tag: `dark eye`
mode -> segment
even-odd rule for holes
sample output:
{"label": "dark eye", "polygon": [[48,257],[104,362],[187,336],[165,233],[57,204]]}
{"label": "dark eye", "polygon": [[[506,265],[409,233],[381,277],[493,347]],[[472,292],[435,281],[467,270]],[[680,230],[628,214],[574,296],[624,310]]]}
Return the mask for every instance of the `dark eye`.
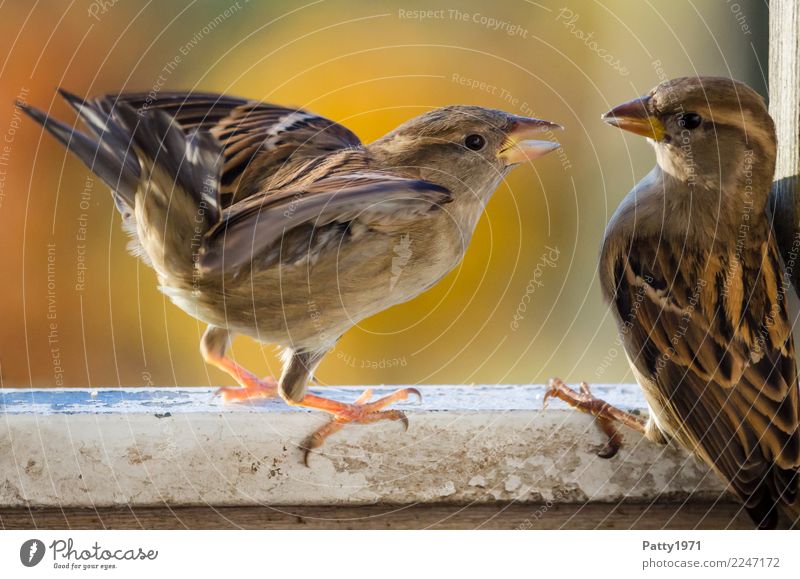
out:
{"label": "dark eye", "polygon": [[466,147],[474,151],[479,151],[485,146],[486,142],[484,137],[478,134],[472,134],[467,136],[464,142]]}
{"label": "dark eye", "polygon": [[685,113],[679,121],[679,122],[685,129],[692,130],[700,126],[703,120],[699,114],[689,112],[691,113]]}

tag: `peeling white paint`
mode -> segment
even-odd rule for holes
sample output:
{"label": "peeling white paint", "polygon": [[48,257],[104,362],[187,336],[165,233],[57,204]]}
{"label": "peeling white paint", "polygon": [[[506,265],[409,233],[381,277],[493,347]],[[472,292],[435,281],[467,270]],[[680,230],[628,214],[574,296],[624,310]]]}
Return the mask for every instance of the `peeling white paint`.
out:
{"label": "peeling white paint", "polygon": [[515,475],[511,475],[506,481],[504,487],[507,492],[512,493],[521,487],[522,482],[519,476]]}
{"label": "peeling white paint", "polygon": [[486,480],[483,476],[479,475],[477,475],[473,477],[468,481],[469,486],[484,487],[486,486]]}
{"label": "peeling white paint", "polygon": [[[428,387],[425,406],[399,405],[409,413],[410,427],[406,433],[397,422],[348,426],[331,438],[305,468],[298,444],[325,420],[318,414],[293,411],[272,402],[256,406],[221,407],[205,398],[206,392],[159,389],[156,397],[142,389],[111,394],[101,389],[93,401],[89,391],[70,391],[59,400],[58,393],[3,391],[0,421],[0,507],[36,506],[93,507],[131,505],[308,505],[445,502],[464,503],[512,500],[571,502],[586,500],[614,502],[624,499],[650,501],[662,494],[679,501],[689,497],[713,499],[720,495],[721,485],[710,471],[676,448],[656,446],[627,431],[624,448],[616,458],[605,461],[594,454],[604,445],[603,436],[588,416],[555,405],[540,411],[542,387],[519,387]],[[357,396],[356,389],[339,388],[334,391],[346,400]],[[509,398],[474,408],[480,401],[505,394]],[[454,409],[447,410],[451,389]],[[526,401],[528,408],[514,409]]]}

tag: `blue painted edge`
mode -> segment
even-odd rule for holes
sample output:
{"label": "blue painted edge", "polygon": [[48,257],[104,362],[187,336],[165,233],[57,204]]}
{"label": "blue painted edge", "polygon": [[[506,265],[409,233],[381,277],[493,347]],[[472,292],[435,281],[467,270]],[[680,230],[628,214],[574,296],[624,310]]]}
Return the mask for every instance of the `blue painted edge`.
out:
{"label": "blue painted edge", "polygon": [[[215,389],[206,387],[165,388],[161,387],[141,387],[137,388],[118,388],[0,389],[0,412],[7,415],[18,414],[132,414],[274,412],[297,412],[302,410],[289,407],[279,399],[263,400],[241,403],[224,403],[214,396]],[[414,399],[394,405],[409,412],[455,411],[460,412],[501,412],[519,410],[541,410],[546,386],[542,385],[425,385],[416,387],[424,394],[421,403]],[[639,385],[621,384],[592,384],[593,393],[611,404],[627,410],[640,409],[646,407]],[[312,387],[311,392],[345,402],[351,402],[366,388],[361,386]],[[373,386],[374,400],[403,386]],[[559,400],[550,400],[548,408],[559,409],[567,407]]]}

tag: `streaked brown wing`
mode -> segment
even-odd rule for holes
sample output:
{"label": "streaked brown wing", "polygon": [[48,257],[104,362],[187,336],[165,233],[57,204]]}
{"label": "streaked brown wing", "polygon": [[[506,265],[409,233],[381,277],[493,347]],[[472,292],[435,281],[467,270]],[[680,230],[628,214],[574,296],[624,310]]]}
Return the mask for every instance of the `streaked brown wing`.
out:
{"label": "streaked brown wing", "polygon": [[629,357],[648,387],[656,390],[661,407],[657,422],[726,478],[758,520],[774,515],[773,506],[780,496],[787,504],[797,500],[797,469],[800,464],[800,410],[794,349],[778,255],[774,241],[765,237],[764,243],[756,249],[743,248],[738,257],[733,247],[725,256],[696,250],[661,239],[637,239],[634,246],[615,260],[613,280],[604,280],[605,295],[614,306]]}
{"label": "streaked brown wing", "polygon": [[[221,182],[221,203],[226,207],[257,192],[263,180],[283,166],[290,159],[297,160],[320,156],[340,149],[361,146],[359,138],[348,129],[330,120],[302,110],[256,101],[210,93],[181,93],[169,92],[152,96],[145,93],[128,93],[104,95],[93,99],[93,103],[107,115],[119,101],[137,110],[161,110],[168,113],[188,132],[198,128],[209,131],[221,144],[225,158]],[[251,171],[258,175],[258,179],[245,177]]]}
{"label": "streaked brown wing", "polygon": [[451,200],[450,192],[444,187],[422,180],[410,179],[379,173],[355,173],[332,176],[299,189],[264,193],[252,196],[228,208],[222,219],[205,237],[200,262],[201,270],[207,274],[234,274],[252,263],[257,263],[262,269],[278,259],[281,240],[293,232],[298,232],[308,241],[291,244],[307,251],[312,237],[323,235],[333,226],[335,230],[347,229],[352,221],[356,220],[368,226],[380,223],[399,223],[425,215]]}

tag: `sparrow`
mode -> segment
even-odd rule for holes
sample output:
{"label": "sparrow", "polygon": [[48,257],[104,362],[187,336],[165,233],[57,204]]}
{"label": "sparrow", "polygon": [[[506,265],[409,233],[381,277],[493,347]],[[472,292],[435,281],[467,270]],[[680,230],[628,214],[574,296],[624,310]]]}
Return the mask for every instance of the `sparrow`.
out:
{"label": "sparrow", "polygon": [[626,196],[607,225],[598,268],[603,295],[612,311],[633,372],[644,393],[649,410],[647,422],[593,397],[586,383],[578,393],[556,378],[547,392],[594,416],[613,438],[605,455],[613,455],[618,446],[614,425],[620,423],[641,432],[648,440],[661,443],[675,441],[708,465],[727,483],[759,528],[773,528],[779,524],[797,525],[800,521],[800,500],[798,496],[800,457],[800,409],[794,345],[781,260],[767,209],[776,156],[775,127],[762,98],[745,84],[728,78],[688,77],[664,81],[646,95],[616,107],[601,117],[608,124],[645,137],[655,148],[657,164]]}
{"label": "sparrow", "polygon": [[[449,106],[424,113],[366,146],[346,127],[304,110],[219,94],[194,93],[112,94],[87,99],[59,90],[89,130],[85,133],[21,102],[20,106],[108,184],[131,241],[131,250],[155,270],[160,288],[181,310],[209,325],[199,345],[204,361],[230,374],[240,386],[217,391],[228,402],[280,396],[288,405],[327,412],[332,419],[301,443],[307,466],[309,453],[346,424],[396,420],[409,427],[405,413],[386,407],[420,392],[408,387],[370,403],[370,389],[350,405],[307,392],[318,364],[343,334],[361,320],[413,298],[433,286],[462,260],[487,200],[512,168],[557,149],[558,143],[533,138],[560,125],[476,106]],[[259,378],[226,355],[235,334],[283,347],[283,368],[279,379]]]}

